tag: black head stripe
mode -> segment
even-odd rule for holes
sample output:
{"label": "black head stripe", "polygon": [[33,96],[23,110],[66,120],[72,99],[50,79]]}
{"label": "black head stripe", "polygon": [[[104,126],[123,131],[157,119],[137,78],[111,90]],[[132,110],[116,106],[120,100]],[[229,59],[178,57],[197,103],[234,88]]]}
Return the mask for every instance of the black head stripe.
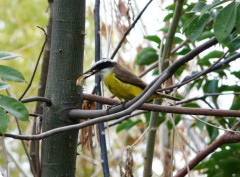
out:
{"label": "black head stripe", "polygon": [[105,68],[112,67],[113,65],[113,61],[110,59],[103,59],[99,61],[94,64],[91,68],[91,70],[101,70]]}

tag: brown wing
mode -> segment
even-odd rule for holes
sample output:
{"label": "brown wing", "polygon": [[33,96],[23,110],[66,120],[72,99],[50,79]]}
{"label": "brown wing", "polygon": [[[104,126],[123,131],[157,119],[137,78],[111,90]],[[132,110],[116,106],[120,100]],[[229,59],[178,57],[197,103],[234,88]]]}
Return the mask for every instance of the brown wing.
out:
{"label": "brown wing", "polygon": [[143,89],[148,85],[137,76],[133,73],[128,70],[120,65],[121,64],[115,63],[114,64],[114,69],[116,77],[116,78],[125,83],[126,83],[137,86]]}
{"label": "brown wing", "polygon": [[[137,76],[133,73],[128,70],[117,63],[114,62],[114,69],[116,78],[125,83],[131,84],[139,87],[143,89],[148,85]],[[154,92],[161,97],[166,98],[173,100],[179,101],[179,99],[175,97],[158,92]]]}

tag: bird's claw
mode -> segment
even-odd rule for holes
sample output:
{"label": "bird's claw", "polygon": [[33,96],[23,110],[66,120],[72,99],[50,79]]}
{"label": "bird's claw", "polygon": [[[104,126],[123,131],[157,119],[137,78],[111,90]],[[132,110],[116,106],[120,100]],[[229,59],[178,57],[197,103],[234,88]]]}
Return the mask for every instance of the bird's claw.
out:
{"label": "bird's claw", "polygon": [[121,101],[120,103],[110,106],[108,106],[106,110],[107,114],[111,113],[109,112],[111,108],[121,105],[122,105],[122,109],[125,109],[125,104],[130,100],[124,100],[126,101]]}

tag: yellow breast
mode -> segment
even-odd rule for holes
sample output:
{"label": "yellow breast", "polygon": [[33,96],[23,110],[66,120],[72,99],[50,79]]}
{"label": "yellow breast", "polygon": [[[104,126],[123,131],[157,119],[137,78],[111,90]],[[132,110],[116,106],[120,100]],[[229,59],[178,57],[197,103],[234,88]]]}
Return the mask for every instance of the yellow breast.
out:
{"label": "yellow breast", "polygon": [[125,83],[121,81],[116,78],[114,73],[112,72],[108,74],[102,79],[107,87],[111,93],[115,95],[121,100],[128,100],[132,99],[140,94],[140,93],[144,90],[136,86],[129,84]]}

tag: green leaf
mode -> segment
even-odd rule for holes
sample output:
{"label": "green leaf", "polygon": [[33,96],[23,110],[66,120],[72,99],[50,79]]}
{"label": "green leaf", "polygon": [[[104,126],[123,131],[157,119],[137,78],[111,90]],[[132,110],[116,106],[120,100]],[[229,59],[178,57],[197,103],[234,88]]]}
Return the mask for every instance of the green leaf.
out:
{"label": "green leaf", "polygon": [[221,51],[216,50],[214,51],[213,51],[209,53],[200,60],[199,59],[198,64],[203,65],[210,66],[211,64],[209,60],[210,59],[216,58],[220,58],[223,54],[223,52]]}
{"label": "green leaf", "polygon": [[0,81],[0,90],[3,90],[9,88],[10,86],[8,83]]}
{"label": "green leaf", "polygon": [[191,22],[185,32],[187,37],[192,41],[195,41],[200,36],[204,29],[207,24],[211,18],[210,14],[205,14],[202,16],[200,16],[196,18],[192,21]]}
{"label": "green leaf", "polygon": [[166,26],[157,31],[163,31],[161,32],[167,33],[169,29],[169,28],[170,27]]}
{"label": "green leaf", "polygon": [[222,85],[219,87],[219,91],[222,92],[230,91],[237,92],[240,90],[240,86],[236,85]]}
{"label": "green leaf", "polygon": [[189,29],[190,25],[192,22],[193,21],[199,17],[197,16],[193,16],[185,22],[183,26],[183,32],[185,32]]}
{"label": "green leaf", "polygon": [[223,46],[225,46],[229,48],[229,47],[235,36],[233,34],[229,34],[226,39],[222,41]]}
{"label": "green leaf", "polygon": [[154,62],[158,60],[158,57],[157,52],[154,48],[150,47],[146,47],[148,48],[144,48],[138,53],[136,62],[137,62],[138,65],[149,65]]}
{"label": "green leaf", "polygon": [[[217,137],[219,133],[217,128],[210,126],[206,126],[209,136],[211,140],[211,142],[215,140]],[[210,122],[208,123],[216,125],[214,123]]]}
{"label": "green leaf", "polygon": [[167,127],[169,131],[172,130],[173,126],[172,122],[169,120],[167,122]]}
{"label": "green leaf", "polygon": [[235,95],[230,109],[233,110],[239,110],[240,108],[240,95]]}
{"label": "green leaf", "polygon": [[202,15],[206,13],[208,11],[215,7],[224,3],[228,1],[229,0],[225,0],[221,1],[216,1],[212,4],[204,7],[201,12]]}
{"label": "green leaf", "polygon": [[230,144],[224,145],[219,148],[218,147],[218,151],[214,152],[209,159],[203,162],[196,167],[195,166],[194,170],[198,170],[202,169],[207,176],[208,177],[234,177],[232,176],[239,177],[240,175],[240,150],[239,152],[240,144],[238,143],[234,143],[236,144]]}
{"label": "green leaf", "polygon": [[191,48],[188,46],[184,46],[178,53],[177,51],[177,55],[185,55],[191,51]]}
{"label": "green leaf", "polygon": [[19,82],[24,82],[25,80],[23,75],[22,74],[22,73],[15,69],[7,66],[0,65],[0,78],[7,80]]}
{"label": "green leaf", "polygon": [[237,4],[234,2],[231,3],[222,9],[221,9],[217,15],[213,26],[214,28],[214,33],[216,37],[219,42],[223,42],[232,31],[234,27],[236,20],[237,8]]}
{"label": "green leaf", "polygon": [[168,10],[174,10],[176,5],[177,4],[173,3],[165,8]]}
{"label": "green leaf", "polygon": [[28,121],[29,119],[28,115],[28,111],[24,105],[19,101],[13,98],[8,96],[0,95],[0,107],[4,109],[19,119],[24,121]]}
{"label": "green leaf", "polygon": [[151,112],[148,112],[144,114],[146,124],[147,123],[149,123],[151,114]]}
{"label": "green leaf", "polygon": [[157,68],[156,67],[153,71],[152,75],[158,75],[159,73],[159,69]]}
{"label": "green leaf", "polygon": [[209,53],[201,59],[205,60],[208,60],[214,58],[220,58],[224,53],[221,51],[216,50],[214,51],[213,51]]}
{"label": "green leaf", "polygon": [[152,41],[158,44],[162,43],[161,42],[161,40],[158,36],[154,35],[151,35],[143,37],[148,40]]}
{"label": "green leaf", "polygon": [[214,33],[213,33],[209,31],[206,31],[202,32],[202,33],[198,38],[197,40],[200,41],[205,39],[210,38],[214,36]]}
{"label": "green leaf", "polygon": [[0,108],[0,133],[5,133],[8,126],[9,122],[10,121],[8,116],[2,108]]}
{"label": "green leaf", "polygon": [[201,107],[196,103],[186,103],[182,106],[184,107],[188,107],[199,108]]}
{"label": "green leaf", "polygon": [[212,71],[213,72],[218,74],[220,78],[225,77],[223,76],[227,77],[226,71],[226,67],[225,69],[226,65],[224,68],[222,68]]}
{"label": "green leaf", "polygon": [[219,80],[215,80],[217,79],[213,80],[210,80],[206,81],[205,85],[204,85],[203,89],[205,93],[215,93],[219,91],[218,86],[218,84]]}
{"label": "green leaf", "polygon": [[240,79],[240,71],[236,72],[237,71],[230,73],[232,74],[239,79]]}
{"label": "green leaf", "polygon": [[173,43],[175,44],[179,44],[184,41],[179,37],[175,36],[173,40]]}
{"label": "green leaf", "polygon": [[167,14],[163,20],[164,22],[168,21],[173,17],[173,13],[169,13],[168,16]]}
{"label": "green leaf", "polygon": [[0,60],[4,60],[13,59],[18,57],[21,56],[13,53],[8,52],[0,51]]}
{"label": "green leaf", "polygon": [[190,12],[201,12],[204,7],[206,7],[206,3],[202,1],[199,1],[199,3],[198,1]]}
{"label": "green leaf", "polygon": [[236,24],[237,32],[240,33],[240,4],[237,8],[237,13]]}
{"label": "green leaf", "polygon": [[186,66],[188,65],[185,64],[181,66],[175,73],[176,76],[180,76],[183,72],[184,71],[186,70]]}
{"label": "green leaf", "polygon": [[[204,123],[200,121],[196,121],[196,125],[199,129],[199,130],[203,131],[204,127],[205,127],[205,123]],[[202,117],[200,118],[202,121],[206,121],[206,117]]]}
{"label": "green leaf", "polygon": [[142,121],[138,119],[138,120],[135,121],[129,120],[126,121],[117,126],[116,131],[118,133],[123,130],[126,129],[124,130],[128,130],[137,124],[141,122],[142,122]]}
{"label": "green leaf", "polygon": [[230,52],[233,52],[239,49],[240,47],[240,36],[237,37],[231,41],[231,42],[229,46]]}

